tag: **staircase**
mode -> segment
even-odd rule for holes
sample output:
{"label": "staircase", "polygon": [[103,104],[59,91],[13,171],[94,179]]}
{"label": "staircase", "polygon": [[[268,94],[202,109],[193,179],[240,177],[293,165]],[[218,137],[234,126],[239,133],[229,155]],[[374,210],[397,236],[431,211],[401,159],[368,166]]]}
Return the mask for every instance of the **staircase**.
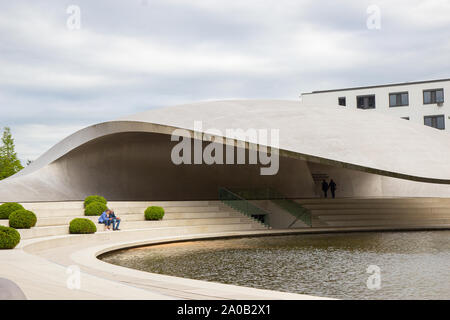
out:
{"label": "staircase", "polygon": [[401,228],[416,227],[430,227],[434,228],[439,227],[445,228],[450,226],[450,199],[444,198],[361,198],[319,199],[300,199],[295,201],[311,211],[313,227],[397,227]]}
{"label": "staircase", "polygon": [[269,227],[270,223],[269,222],[272,210],[259,207],[254,201],[267,201],[271,202],[280,208],[286,213],[295,218],[295,220],[288,225],[288,229],[298,221],[300,221],[310,227],[312,226],[311,215],[310,211],[299,203],[291,199],[287,199],[283,194],[273,188],[251,189],[227,188],[219,188],[219,199],[229,206],[249,216],[256,215],[267,217],[265,224]]}
{"label": "staircase", "polygon": [[[174,228],[174,233],[179,228],[189,228],[191,232],[212,232],[254,230],[267,229],[264,225],[255,220],[227,207],[218,201],[169,201],[165,202],[108,202],[108,207],[114,210],[117,216],[121,217],[120,229],[126,231],[139,231],[139,233],[155,231],[162,228]],[[98,217],[88,217],[84,216],[83,201],[76,202],[21,203],[25,208],[34,212],[37,217],[37,225],[30,229],[18,229],[22,240],[69,234],[69,222],[75,218],[87,218],[93,221],[97,227],[97,232],[104,232],[104,226],[98,224]],[[156,221],[145,221],[144,212],[148,206],[162,206],[165,210],[164,220]],[[8,220],[0,220],[0,225],[8,226]],[[122,231],[105,231],[111,233],[117,233]]]}

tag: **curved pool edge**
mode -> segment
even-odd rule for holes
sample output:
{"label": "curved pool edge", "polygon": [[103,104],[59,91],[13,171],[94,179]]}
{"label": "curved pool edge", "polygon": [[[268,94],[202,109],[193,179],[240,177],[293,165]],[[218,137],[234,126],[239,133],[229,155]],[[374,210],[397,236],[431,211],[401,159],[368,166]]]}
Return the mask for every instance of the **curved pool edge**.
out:
{"label": "curved pool edge", "polygon": [[[98,259],[101,255],[119,250],[146,246],[180,242],[219,239],[263,235],[259,233],[249,232],[226,232],[228,233],[196,234],[187,236],[163,237],[139,241],[119,243],[112,245],[104,245],[93,247],[75,252],[71,256],[74,261],[80,264],[89,264],[89,267],[102,270],[112,274],[127,277],[127,281],[130,281],[129,276],[135,278],[134,285],[139,286],[143,286],[142,281],[160,282],[166,289],[171,288],[173,295],[177,298],[200,299],[210,299],[263,300],[269,299],[281,300],[285,299],[296,300],[331,299],[323,297],[270,290],[261,289],[213,282],[159,274],[133,269],[108,263]],[[278,232],[278,235],[283,234]]]}
{"label": "curved pool edge", "polygon": [[[112,232],[99,232],[94,235],[73,235],[57,236],[39,239],[25,240],[15,250],[9,250],[7,259],[10,266],[5,276],[15,280],[24,291],[28,299],[102,299],[106,298],[125,299],[178,299],[207,300],[211,299],[228,300],[312,300],[329,298],[260,289],[170,276],[146,272],[110,264],[97,258],[101,254],[113,251],[132,247],[173,242],[235,237],[292,234],[293,230],[252,231],[204,233],[148,238],[134,241],[127,240],[110,241]],[[80,290],[67,289],[66,284],[70,275],[69,268],[79,267],[81,274],[81,281],[82,285]],[[26,269],[31,265],[31,269]],[[43,290],[46,294],[42,295]]]}
{"label": "curved pool edge", "polygon": [[[0,266],[0,274],[17,282],[24,290],[29,299],[102,299],[106,298],[125,299],[199,299],[273,300],[284,299],[294,300],[331,299],[323,297],[260,289],[177,277],[151,273],[114,265],[100,260],[98,257],[103,254],[123,249],[158,244],[175,242],[239,237],[323,233],[362,232],[372,231],[441,230],[450,228],[322,228],[306,229],[268,230],[189,234],[173,236],[164,236],[134,240],[127,239],[126,234],[133,237],[133,232],[122,231],[118,233],[106,232],[99,232],[93,235],[68,235],[24,240],[15,250],[0,251],[1,260],[7,262]],[[71,265],[81,269],[82,285],[80,290],[67,289],[68,269]]]}

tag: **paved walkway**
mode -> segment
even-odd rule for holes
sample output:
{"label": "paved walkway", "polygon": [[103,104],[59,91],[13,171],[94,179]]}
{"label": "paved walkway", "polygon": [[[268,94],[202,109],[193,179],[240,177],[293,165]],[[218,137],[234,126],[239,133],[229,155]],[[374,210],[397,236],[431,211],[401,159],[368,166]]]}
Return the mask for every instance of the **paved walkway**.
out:
{"label": "paved walkway", "polygon": [[[67,235],[37,238],[23,241],[13,250],[0,250],[0,277],[14,281],[24,292],[28,299],[170,299],[249,299],[325,299],[320,297],[244,287],[182,278],[150,273],[113,265],[97,259],[98,255],[106,252],[123,248],[168,242],[229,237],[278,235],[285,234],[346,232],[377,231],[395,230],[399,228],[350,227],[346,228],[316,228],[273,230],[236,231],[224,232],[187,234],[176,236],[162,236],[150,238],[129,240],[133,236],[138,237],[140,231],[98,232],[93,235]],[[72,275],[68,270],[77,270],[73,267],[80,269],[80,289],[70,289],[67,284]],[[418,226],[417,230],[424,230]],[[417,229],[412,227],[408,230]]]}
{"label": "paved walkway", "polygon": [[[199,234],[148,239],[133,242],[127,241],[121,241],[99,240],[89,235],[76,236],[70,235],[24,240],[15,250],[0,250],[0,276],[14,281],[24,292],[28,299],[181,299],[319,299],[318,297],[236,286],[149,273],[122,267],[106,263],[96,258],[97,255],[111,250],[132,246],[172,241],[190,240],[194,239],[254,235],[293,233],[293,230],[283,230],[269,231],[228,232],[208,234]],[[80,283],[80,289],[69,289],[67,283],[72,274],[67,270],[74,270],[73,266],[78,267],[81,272]]]}

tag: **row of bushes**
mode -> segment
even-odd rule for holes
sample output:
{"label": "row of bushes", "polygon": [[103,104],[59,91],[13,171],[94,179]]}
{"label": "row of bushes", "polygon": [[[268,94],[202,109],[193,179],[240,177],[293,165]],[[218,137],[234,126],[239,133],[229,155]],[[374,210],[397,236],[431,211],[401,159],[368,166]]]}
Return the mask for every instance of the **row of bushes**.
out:
{"label": "row of bushes", "polygon": [[[20,241],[20,234],[16,229],[27,229],[35,226],[37,221],[36,215],[32,212],[27,210],[21,205],[17,203],[5,203],[0,206],[0,219],[9,219],[9,227],[0,226],[0,249],[14,249]],[[85,212],[86,216],[99,215],[107,209],[106,204],[107,202],[105,198],[100,196],[88,196],[84,202]],[[90,219],[76,218],[69,223],[69,232],[72,234],[84,234],[95,233],[97,230],[96,226]]]}
{"label": "row of bushes", "polygon": [[[0,249],[11,249],[15,248],[20,241],[20,234],[15,228],[11,227],[0,226]],[[88,234],[95,233],[97,230],[96,226],[91,220],[84,218],[75,218],[70,222],[69,229],[70,234]],[[23,220],[18,222],[23,223]]]}
{"label": "row of bushes", "polygon": [[[27,210],[21,205],[17,203],[6,203],[1,205],[0,206],[0,219],[9,219],[9,227],[0,226],[0,249],[13,249],[20,241],[20,234],[16,229],[27,229],[35,226],[37,221],[36,215],[32,212]],[[103,197],[96,195],[89,196],[84,200],[85,216],[98,216],[107,210],[107,200]],[[88,219],[84,218],[74,218],[69,225],[69,232],[72,234],[88,234],[95,233],[97,230],[95,223]],[[164,216],[164,208],[157,206],[151,206],[146,209],[144,213],[146,220],[161,220]]]}
{"label": "row of bushes", "polygon": [[0,219],[9,219],[9,227],[0,226],[0,249],[12,249],[17,246],[20,241],[20,233],[15,229],[28,229],[35,226],[37,221],[36,215],[31,211],[26,210],[23,206],[17,203],[5,203],[0,206]]}
{"label": "row of bushes", "polygon": [[[85,198],[84,203],[84,210],[85,216],[98,216],[107,210],[107,201],[104,197],[96,195],[92,195]],[[85,218],[75,218],[70,222],[69,227],[69,232],[72,234],[92,234],[96,232],[97,228],[94,222],[89,219]]]}
{"label": "row of bushes", "polygon": [[[108,209],[106,205],[102,203],[99,203],[95,202],[90,204],[85,208],[85,216],[99,216]],[[158,206],[151,206],[146,209],[144,214],[145,214],[146,221],[147,220],[160,220],[163,218],[164,214],[165,213],[163,208]]]}
{"label": "row of bushes", "polygon": [[[107,201],[104,197],[96,195],[92,195],[85,198],[84,203],[84,210],[85,216],[99,216],[108,209],[107,205]],[[87,219],[78,218],[71,221],[69,228],[70,233],[83,234],[94,233],[98,230],[95,225],[91,220]],[[161,220],[164,215],[164,208],[156,206],[151,206],[146,209],[144,214],[146,220]]]}
{"label": "row of bushes", "polygon": [[36,225],[37,219],[36,215],[31,211],[26,210],[23,206],[17,203],[7,203],[0,205],[0,219],[9,219],[9,226],[16,229],[28,229]]}
{"label": "row of bushes", "polygon": [[[91,195],[93,196],[89,196],[84,200],[85,216],[100,216],[103,212],[107,210],[107,201],[104,197],[96,195]],[[144,214],[146,220],[161,220],[164,215],[164,208],[157,206],[151,206],[146,209]]]}
{"label": "row of bushes", "polygon": [[1,205],[0,206],[0,219],[9,219],[10,214],[18,210],[23,210],[24,208],[23,206],[17,203],[5,203]]}

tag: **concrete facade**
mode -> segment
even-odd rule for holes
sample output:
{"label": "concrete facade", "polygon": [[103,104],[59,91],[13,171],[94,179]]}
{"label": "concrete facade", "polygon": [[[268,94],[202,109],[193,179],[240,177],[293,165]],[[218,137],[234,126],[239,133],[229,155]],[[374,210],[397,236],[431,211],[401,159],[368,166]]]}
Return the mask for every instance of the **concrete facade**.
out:
{"label": "concrete facade", "polygon": [[[369,114],[364,110],[339,109],[334,107],[307,106],[296,101],[266,100],[224,101],[199,103],[152,110],[115,121],[99,124],[80,130],[62,141],[18,174],[0,182],[0,202],[55,201],[80,200],[91,194],[102,194],[110,200],[210,200],[217,199],[218,187],[235,187],[250,188],[273,187],[289,198],[301,198],[318,196],[317,183],[314,179],[314,174],[324,174],[334,179],[340,187],[341,196],[355,197],[360,196],[450,196],[450,165],[450,140],[448,134],[425,126],[379,114]],[[279,148],[280,159],[279,170],[275,175],[260,175],[261,164],[187,164],[175,165],[170,158],[172,147],[177,143],[171,140],[171,134],[178,128],[185,129],[187,135],[201,137],[204,146],[208,145],[206,133],[215,138],[221,136],[209,133],[211,128],[218,130],[226,137],[226,128],[279,129],[279,144],[269,140],[264,146]],[[231,144],[237,148],[254,148],[256,144],[231,138]],[[196,121],[201,121],[203,126],[200,130],[194,126]]]}
{"label": "concrete facade", "polygon": [[[153,274],[107,264],[97,259],[99,255],[116,249],[167,242],[227,237],[280,235],[285,234],[396,230],[433,230],[450,228],[450,203],[446,198],[450,198],[450,140],[448,134],[425,126],[383,115],[332,107],[308,106],[299,102],[254,100],[209,102],[159,109],[86,128],[66,138],[18,174],[0,182],[0,202],[17,201],[36,213],[39,221],[34,228],[19,230],[22,240],[16,249],[0,251],[0,275],[18,284],[27,299],[317,299],[317,297],[235,286]],[[187,135],[206,133],[212,128],[224,132],[228,128],[279,129],[280,142],[270,141],[263,146],[278,148],[280,153],[279,170],[275,175],[261,175],[260,164],[191,164],[175,165],[171,160],[171,151],[176,143],[171,138],[172,132],[179,128],[186,129]],[[312,227],[308,226],[275,206],[269,201],[257,201],[258,205],[269,211],[273,229],[216,201],[219,187],[253,188],[272,187],[311,211]],[[101,194],[109,200],[108,205],[122,217],[121,231],[103,232],[87,235],[68,235],[68,224],[71,219],[83,216],[83,204],[80,200],[91,194]],[[320,199],[320,181],[319,177],[333,178],[338,183],[338,199]],[[165,207],[166,213],[163,221],[144,221],[143,211],[152,204]],[[68,268],[75,265],[81,268],[82,284],[81,289],[73,290],[67,286]],[[236,155],[239,148],[249,150],[256,145],[247,141],[231,139]],[[209,146],[208,137],[200,135],[201,145]],[[203,129],[197,130],[194,121],[202,121]],[[422,197],[418,199],[395,198],[391,197]]]}

